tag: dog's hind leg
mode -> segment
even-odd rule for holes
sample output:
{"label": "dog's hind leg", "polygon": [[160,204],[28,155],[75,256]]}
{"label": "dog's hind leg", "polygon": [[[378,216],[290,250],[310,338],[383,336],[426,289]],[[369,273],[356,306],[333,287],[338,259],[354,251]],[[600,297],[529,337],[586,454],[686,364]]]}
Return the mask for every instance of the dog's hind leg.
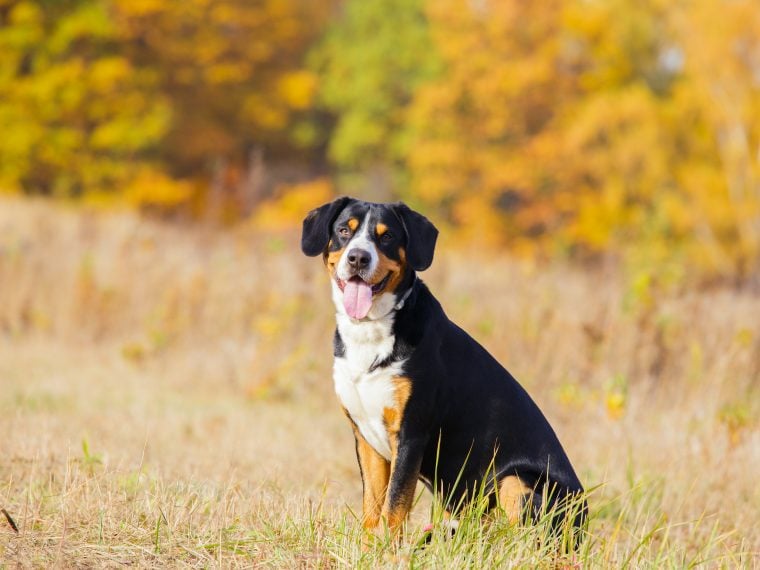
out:
{"label": "dog's hind leg", "polygon": [[503,509],[511,523],[516,523],[524,520],[528,509],[533,510],[536,508],[536,500],[540,501],[540,497],[535,494],[533,489],[529,487],[516,475],[508,475],[499,481],[498,492],[498,504]]}

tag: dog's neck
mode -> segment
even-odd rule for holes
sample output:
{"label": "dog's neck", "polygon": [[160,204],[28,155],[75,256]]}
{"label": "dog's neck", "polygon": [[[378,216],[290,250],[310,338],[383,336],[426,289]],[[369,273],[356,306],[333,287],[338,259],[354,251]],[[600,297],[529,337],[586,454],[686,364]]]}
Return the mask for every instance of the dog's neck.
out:
{"label": "dog's neck", "polygon": [[391,348],[392,348],[393,329],[397,300],[395,295],[390,293],[383,293],[375,300],[366,317],[359,320],[351,318],[347,313],[343,305],[342,293],[334,281],[332,287],[332,295],[336,310],[336,320],[339,332],[346,342],[365,344],[382,344],[390,338]]}
{"label": "dog's neck", "polygon": [[363,319],[359,320],[349,317],[344,308],[342,300],[342,292],[333,281],[333,299],[336,309],[337,330],[343,350],[349,352],[351,360],[358,359],[355,363],[358,369],[370,369],[390,356],[393,352],[396,342],[394,331],[394,324],[398,311],[402,310],[409,299],[417,282],[417,278],[414,274],[411,285],[399,296],[392,293],[384,293],[377,298],[367,316]]}

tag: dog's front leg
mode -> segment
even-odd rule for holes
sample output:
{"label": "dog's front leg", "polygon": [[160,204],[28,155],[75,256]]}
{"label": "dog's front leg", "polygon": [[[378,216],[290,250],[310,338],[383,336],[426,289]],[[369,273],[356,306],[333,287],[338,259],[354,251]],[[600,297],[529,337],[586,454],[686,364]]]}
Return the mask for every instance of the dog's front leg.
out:
{"label": "dog's front leg", "polygon": [[391,435],[391,448],[392,454],[390,480],[387,494],[383,508],[382,515],[393,535],[398,533],[408,514],[413,502],[415,489],[419,476],[426,441],[422,438],[402,438],[397,435]]}
{"label": "dog's front leg", "polygon": [[389,483],[390,463],[368,444],[354,423],[354,433],[356,441],[356,453],[361,473],[363,489],[363,513],[362,522],[365,529],[374,530],[380,521],[381,511],[386,498],[386,493]]}

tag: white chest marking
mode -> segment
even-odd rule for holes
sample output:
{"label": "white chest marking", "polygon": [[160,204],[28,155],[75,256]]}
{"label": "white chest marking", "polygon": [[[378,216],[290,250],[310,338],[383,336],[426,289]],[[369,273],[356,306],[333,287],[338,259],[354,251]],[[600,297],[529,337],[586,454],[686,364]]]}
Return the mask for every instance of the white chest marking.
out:
{"label": "white chest marking", "polygon": [[333,373],[336,394],[367,442],[380,454],[388,460],[392,459],[389,439],[384,420],[384,410],[395,406],[394,392],[395,386],[394,379],[402,374],[403,362],[397,362],[380,369],[369,371],[373,363],[381,361],[391,354],[395,340],[392,334],[393,315],[389,315],[375,321],[356,322],[339,312],[337,316],[339,331],[345,347],[345,356],[335,358]]}

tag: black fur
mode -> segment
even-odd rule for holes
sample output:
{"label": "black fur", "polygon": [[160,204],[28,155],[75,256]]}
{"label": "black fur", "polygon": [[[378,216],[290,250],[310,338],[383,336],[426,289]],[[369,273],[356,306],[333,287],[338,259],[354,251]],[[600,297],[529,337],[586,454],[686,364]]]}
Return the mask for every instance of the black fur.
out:
{"label": "black fur", "polygon": [[[338,251],[351,241],[345,227],[350,218],[362,219],[369,215],[387,225],[392,236],[375,244],[386,255],[400,260],[399,248],[404,248],[408,262],[405,276],[394,294],[405,302],[395,313],[393,327],[395,342],[392,354],[371,366],[370,371],[404,360],[403,375],[411,380],[411,394],[404,409],[398,443],[398,452],[388,489],[389,500],[392,505],[410,480],[422,479],[428,486],[434,485],[450,510],[472,498],[481,485],[493,492],[495,483],[509,475],[516,475],[535,492],[528,498],[536,513],[544,496],[549,498],[549,507],[582,492],[583,488],[552,427],[529,395],[508,371],[476,341],[448,318],[440,304],[415,273],[431,265],[438,232],[431,222],[402,203],[375,204],[344,198],[326,205],[310,213],[304,223],[303,250],[308,255],[316,255],[328,248]],[[340,358],[345,354],[345,347],[336,328],[333,353]],[[579,527],[585,516],[585,509],[572,520]]]}
{"label": "black fur", "polygon": [[309,212],[303,222],[301,244],[302,252],[308,256],[315,256],[323,253],[327,245],[330,233],[330,229],[335,219],[345,206],[345,205],[353,200],[348,197],[341,197],[330,203],[324,205]]}
{"label": "black fur", "polygon": [[508,475],[516,475],[539,496],[533,500],[535,507],[545,489],[552,502],[583,490],[570,462],[555,433],[542,413],[521,385],[477,342],[448,318],[425,284],[418,280],[415,285],[416,293],[397,314],[393,329],[397,340],[414,347],[404,367],[404,372],[412,381],[412,395],[407,403],[401,429],[401,441],[423,439],[425,443],[419,472],[429,482],[437,481],[438,490],[449,499],[448,508],[455,508],[463,498],[472,497],[482,483],[491,488],[493,479],[499,480]]}
{"label": "black fur", "polygon": [[413,351],[413,348],[400,338],[396,337],[392,352],[388,356],[381,360],[376,359],[370,367],[369,366],[368,372],[372,372],[378,369],[387,367],[396,362],[404,360],[410,356]]}
{"label": "black fur", "polygon": [[397,214],[403,225],[407,236],[407,252],[408,260],[414,270],[419,271],[425,270],[432,264],[435,246],[438,234],[438,230],[427,218],[412,210],[401,201],[391,206],[392,210]]}
{"label": "black fur", "polygon": [[339,358],[345,356],[345,345],[343,341],[337,328],[335,330],[333,341],[333,353],[334,357]]}

